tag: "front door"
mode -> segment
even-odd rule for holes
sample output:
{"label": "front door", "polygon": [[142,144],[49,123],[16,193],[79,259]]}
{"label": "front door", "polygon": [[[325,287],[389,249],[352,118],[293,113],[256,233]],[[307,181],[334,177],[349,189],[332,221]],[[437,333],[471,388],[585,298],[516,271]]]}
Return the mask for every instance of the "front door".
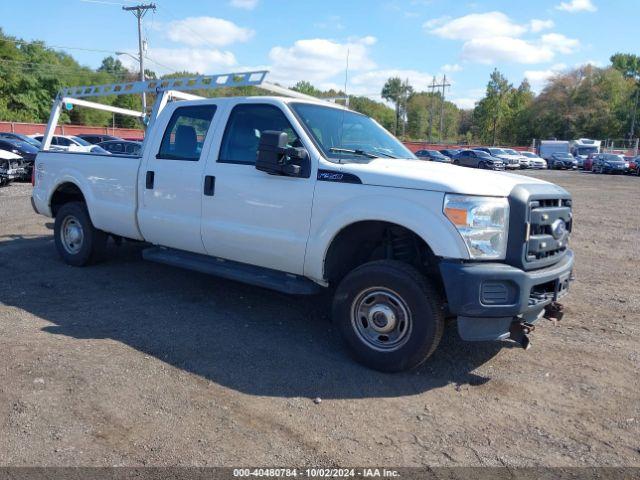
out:
{"label": "front door", "polygon": [[202,202],[203,172],[206,159],[206,138],[216,110],[216,105],[197,105],[177,107],[163,130],[162,139],[155,139],[149,146],[150,151],[145,152],[145,163],[139,174],[139,188],[141,200],[138,216],[140,229],[145,239],[155,244],[198,253],[205,253],[200,228]]}
{"label": "front door", "polygon": [[284,111],[277,105],[257,102],[236,104],[232,109],[218,148],[212,148],[205,174],[215,186],[204,198],[202,209],[202,237],[207,253],[213,256],[296,274],[302,274],[307,239],[309,233],[313,193],[316,172],[314,167],[307,178],[272,175],[255,169],[258,144],[261,132],[266,130],[283,131],[289,135],[289,144],[293,146],[304,146]]}

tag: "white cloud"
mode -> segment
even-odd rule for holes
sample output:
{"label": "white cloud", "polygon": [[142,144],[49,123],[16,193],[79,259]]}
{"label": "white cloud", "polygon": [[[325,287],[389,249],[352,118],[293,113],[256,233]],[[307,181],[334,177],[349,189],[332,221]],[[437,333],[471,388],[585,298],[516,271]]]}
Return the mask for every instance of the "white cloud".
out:
{"label": "white cloud", "polygon": [[451,17],[449,16],[443,16],[437,18],[431,19],[423,23],[423,28],[428,29],[432,29],[447,22]]}
{"label": "white cloud", "polygon": [[530,30],[535,33],[545,30],[553,28],[555,25],[553,20],[532,19],[530,22]]}
{"label": "white cloud", "polygon": [[565,54],[569,54],[574,52],[578,48],[580,44],[578,40],[569,38],[561,34],[553,33],[542,35],[541,40],[542,45],[547,47],[555,51]]}
{"label": "white cloud", "polygon": [[454,104],[459,107],[458,108],[467,110],[468,109],[473,109],[478,99],[474,98],[453,98],[449,100]]}
{"label": "white cloud", "polygon": [[[196,72],[202,74],[211,74],[224,73],[229,71],[229,69],[237,65],[236,59],[232,52],[212,49],[175,48],[150,48],[148,52],[148,57],[161,63],[172,69],[171,71],[151,61],[147,63],[148,68],[161,74],[166,73],[172,73],[172,71],[183,71]],[[128,56],[121,56],[119,57],[125,66],[130,69],[136,69],[138,64]]]}
{"label": "white cloud", "polygon": [[452,19],[443,17],[427,21],[422,25],[429,33],[443,38],[464,41],[461,54],[461,58],[468,61],[485,64],[492,64],[500,62],[510,62],[526,64],[532,64],[552,61],[557,54],[567,54],[572,53],[580,46],[579,41],[557,33],[547,33],[538,38],[528,38],[523,35],[528,33],[537,33],[552,28],[555,23],[551,20],[533,19],[525,24],[516,23],[503,13],[498,11],[493,11],[488,13],[472,14]]}
{"label": "white cloud", "polygon": [[417,91],[427,91],[432,83],[433,78],[432,74],[415,70],[399,69],[381,69],[361,73],[352,77],[349,82],[350,88],[349,94],[365,95],[374,97],[379,95],[386,81],[392,77],[398,77],[404,80],[408,79],[410,85]]}
{"label": "white cloud", "polygon": [[258,2],[258,0],[231,0],[230,5],[237,8],[240,8],[248,10],[252,10],[257,6]]}
{"label": "white cloud", "polygon": [[562,2],[556,6],[556,9],[572,13],[584,11],[593,12],[597,11],[597,7],[593,4],[592,0],[568,0],[570,1]]}
{"label": "white cloud", "polygon": [[272,63],[272,72],[271,76],[274,80],[290,86],[299,80],[306,80],[316,84],[328,81],[345,70],[348,51],[349,57],[349,71],[357,71],[373,69],[377,65],[369,58],[369,47],[376,42],[376,38],[371,36],[360,38],[353,38],[344,43],[340,43],[333,40],[319,38],[299,40],[289,47],[275,46],[269,53],[269,57]]}
{"label": "white cloud", "polygon": [[244,42],[250,39],[254,33],[252,30],[240,27],[230,21],[213,17],[190,17],[184,19],[171,22],[166,26],[168,38],[175,42],[195,47],[207,45],[219,46],[223,46],[238,42]]}
{"label": "white cloud", "polygon": [[543,88],[548,80],[552,77],[560,73],[568,67],[564,64],[560,63],[552,65],[549,69],[539,70],[528,70],[524,72],[524,76],[529,82],[533,91],[537,93]]}
{"label": "white cloud", "polygon": [[441,67],[441,71],[448,73],[458,72],[463,70],[463,68],[458,64],[446,64]]}
{"label": "white cloud", "polygon": [[527,64],[532,64],[550,61],[554,58],[554,52],[552,48],[548,46],[537,45],[519,38],[503,37],[492,37],[473,39],[464,43],[462,51],[462,59],[470,61],[485,64],[494,64],[500,62],[511,62]]}
{"label": "white cloud", "polygon": [[514,23],[508,16],[501,12],[497,11],[478,14],[471,14],[443,22],[438,24],[437,28],[434,28],[433,20],[425,22],[423,26],[433,34],[445,39],[468,40],[482,38],[519,36],[526,32],[527,28],[525,26]]}

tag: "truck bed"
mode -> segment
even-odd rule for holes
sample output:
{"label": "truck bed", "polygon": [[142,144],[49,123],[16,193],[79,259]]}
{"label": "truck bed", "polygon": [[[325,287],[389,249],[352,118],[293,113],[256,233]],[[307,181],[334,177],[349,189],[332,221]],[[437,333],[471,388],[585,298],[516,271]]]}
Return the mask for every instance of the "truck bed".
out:
{"label": "truck bed", "polygon": [[126,155],[98,154],[78,152],[42,151],[37,154],[36,163],[35,185],[33,195],[35,206],[40,213],[52,217],[50,196],[61,185],[69,181],[79,186],[85,196],[90,216],[95,227],[101,230],[128,238],[142,240],[142,236],[138,228],[136,217],[137,203],[137,178],[142,157]]}

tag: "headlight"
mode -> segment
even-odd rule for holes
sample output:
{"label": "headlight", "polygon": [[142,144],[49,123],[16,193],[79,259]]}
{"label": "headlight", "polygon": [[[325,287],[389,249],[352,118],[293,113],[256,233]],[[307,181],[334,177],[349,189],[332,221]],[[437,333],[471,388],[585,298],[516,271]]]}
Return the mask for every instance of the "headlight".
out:
{"label": "headlight", "polygon": [[481,197],[446,194],[444,201],[443,210],[448,219],[454,224],[464,241],[472,259],[504,259],[506,254],[509,208],[507,198]]}

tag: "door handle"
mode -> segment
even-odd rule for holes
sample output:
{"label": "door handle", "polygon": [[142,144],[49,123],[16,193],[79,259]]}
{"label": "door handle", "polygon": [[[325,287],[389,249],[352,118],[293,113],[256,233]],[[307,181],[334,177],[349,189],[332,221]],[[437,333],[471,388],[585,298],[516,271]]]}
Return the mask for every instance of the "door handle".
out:
{"label": "door handle", "polygon": [[154,187],[154,171],[147,171],[146,174],[146,189],[153,189]]}
{"label": "door handle", "polygon": [[212,196],[214,195],[215,187],[215,176],[213,176],[207,175],[206,177],[205,175],[204,186],[204,195],[207,196]]}

